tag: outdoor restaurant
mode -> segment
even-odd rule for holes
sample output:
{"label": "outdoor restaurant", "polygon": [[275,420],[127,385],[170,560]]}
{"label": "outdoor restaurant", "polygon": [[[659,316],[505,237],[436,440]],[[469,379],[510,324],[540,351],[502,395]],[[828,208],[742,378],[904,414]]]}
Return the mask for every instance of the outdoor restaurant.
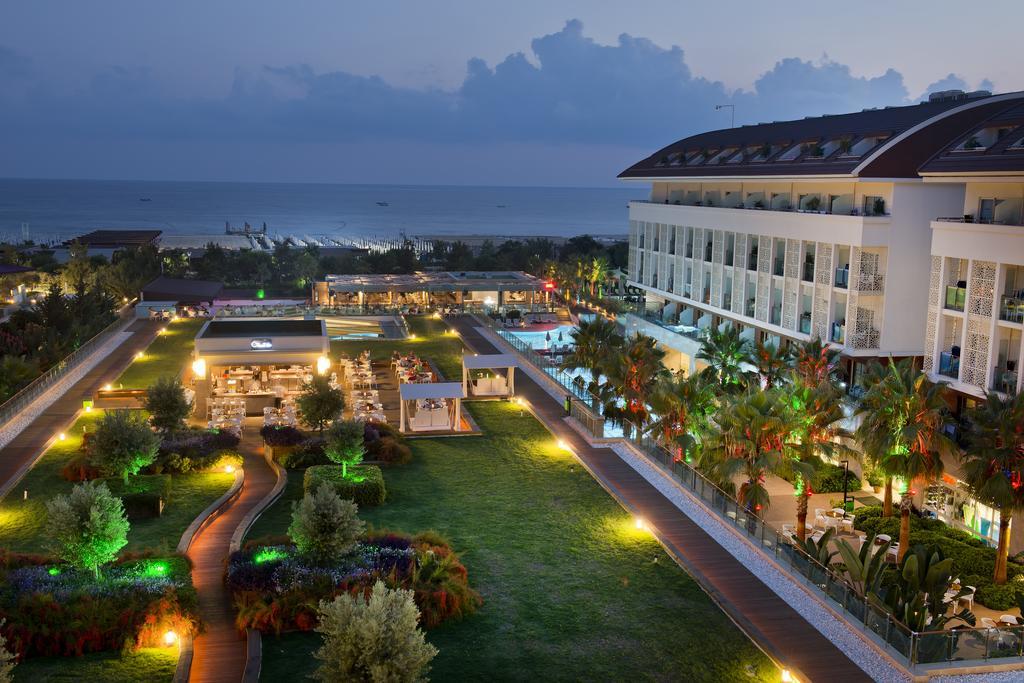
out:
{"label": "outdoor restaurant", "polygon": [[191,368],[194,382],[196,415],[210,421],[212,427],[234,428],[244,416],[261,415],[267,417],[276,412],[285,416],[294,414],[294,400],[303,385],[316,374],[337,376],[332,372],[326,324],[321,320],[293,320],[279,319],[233,320],[213,319],[204,324],[196,337]]}
{"label": "outdoor restaurant", "polygon": [[492,308],[515,307],[530,311],[546,309],[550,304],[554,285],[522,271],[453,271],[449,272],[417,272],[410,274],[377,274],[327,275],[324,280],[314,283],[312,295],[314,304],[323,307],[336,306],[374,308],[404,307],[411,312],[425,309],[458,310],[465,308]]}

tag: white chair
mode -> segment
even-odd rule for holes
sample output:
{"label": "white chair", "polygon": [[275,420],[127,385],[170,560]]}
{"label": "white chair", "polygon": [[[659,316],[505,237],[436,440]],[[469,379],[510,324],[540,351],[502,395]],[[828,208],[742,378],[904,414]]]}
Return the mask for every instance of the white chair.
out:
{"label": "white chair", "polygon": [[840,526],[840,531],[843,533],[854,533],[853,520],[851,519],[842,519]]}
{"label": "white chair", "polygon": [[842,508],[834,508],[833,507],[832,512],[836,514],[843,515],[845,514],[845,510]]}
{"label": "white chair", "polygon": [[988,617],[982,617],[980,621],[982,626],[982,627],[992,629],[996,628],[996,622],[992,619]]}
{"label": "white chair", "polygon": [[970,591],[958,599],[958,603],[966,603],[968,608],[973,611],[974,607],[974,600],[976,589],[972,586],[966,586],[964,587]]}

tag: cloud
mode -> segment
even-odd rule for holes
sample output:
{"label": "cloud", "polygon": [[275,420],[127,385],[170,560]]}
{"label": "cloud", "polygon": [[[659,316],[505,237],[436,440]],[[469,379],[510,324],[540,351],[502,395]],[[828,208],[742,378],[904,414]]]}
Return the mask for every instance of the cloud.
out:
{"label": "cloud", "polygon": [[[513,53],[492,67],[480,59],[468,60],[464,82],[455,89],[397,87],[380,78],[338,71],[318,72],[306,64],[269,65],[257,70],[236,69],[231,88],[220,97],[189,97],[170,92],[149,69],[109,67],[73,92],[30,80],[31,60],[0,45],[0,85],[18,80],[23,88],[0,88],[0,139],[64,142],[101,140],[116,144],[212,141],[255,145],[388,143],[388,150],[425,145],[433,149],[446,144],[489,146],[516,145],[605,145],[649,150],[694,132],[727,125],[727,114],[714,111],[717,104],[734,104],[737,124],[912,103],[900,73],[891,68],[877,76],[854,75],[848,66],[824,57],[817,61],[782,58],[758,78],[751,90],[731,90],[719,81],[692,72],[681,46],[662,47],[645,38],[622,34],[614,44],[604,45],[587,36],[581,21],[571,20],[559,31],[533,39],[529,54]],[[930,86],[928,90],[964,87],[964,80],[950,73]],[[404,162],[399,151],[392,161],[398,167]]]}

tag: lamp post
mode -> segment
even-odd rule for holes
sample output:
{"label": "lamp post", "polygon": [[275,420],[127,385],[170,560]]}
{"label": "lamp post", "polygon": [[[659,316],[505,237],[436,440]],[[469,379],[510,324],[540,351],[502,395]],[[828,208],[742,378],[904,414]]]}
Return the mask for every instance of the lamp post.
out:
{"label": "lamp post", "polygon": [[843,515],[845,520],[847,509],[847,499],[849,467],[849,459],[841,461],[844,466],[844,475],[843,498]]}
{"label": "lamp post", "polygon": [[715,106],[715,110],[718,111],[722,109],[726,108],[730,109],[731,117],[730,128],[735,127],[735,104],[720,104]]}

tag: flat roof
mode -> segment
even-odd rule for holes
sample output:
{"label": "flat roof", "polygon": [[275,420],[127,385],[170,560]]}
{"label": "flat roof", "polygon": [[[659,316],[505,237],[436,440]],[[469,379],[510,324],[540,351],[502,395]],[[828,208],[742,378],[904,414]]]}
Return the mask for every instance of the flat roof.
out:
{"label": "flat roof", "polygon": [[64,244],[69,245],[75,241],[93,248],[112,248],[142,246],[154,243],[162,235],[162,230],[148,229],[127,229],[123,230],[113,229],[100,229],[80,236]]}
{"label": "flat roof", "polygon": [[447,398],[465,398],[464,388],[461,382],[440,382],[436,383],[404,383],[399,385],[400,396],[402,400],[436,399]]}
{"label": "flat roof", "polygon": [[325,336],[322,321],[318,319],[306,320],[261,319],[257,320],[210,320],[197,337],[205,339],[216,338],[248,338],[262,336],[272,337],[295,336]]}
{"label": "flat roof", "polygon": [[187,302],[204,301],[211,302],[219,296],[224,288],[222,283],[211,281],[174,278],[159,276],[142,288],[143,299],[168,300],[174,300]]}
{"label": "flat roof", "polygon": [[440,272],[417,272],[410,274],[373,274],[327,275],[324,280],[331,292],[375,292],[394,291],[398,292],[475,290],[502,289],[530,290],[541,291],[544,286],[543,280],[521,271],[444,271]]}
{"label": "flat roof", "polygon": [[517,367],[518,363],[516,357],[511,354],[485,354],[481,355],[463,354],[463,366],[468,369],[491,369]]}

